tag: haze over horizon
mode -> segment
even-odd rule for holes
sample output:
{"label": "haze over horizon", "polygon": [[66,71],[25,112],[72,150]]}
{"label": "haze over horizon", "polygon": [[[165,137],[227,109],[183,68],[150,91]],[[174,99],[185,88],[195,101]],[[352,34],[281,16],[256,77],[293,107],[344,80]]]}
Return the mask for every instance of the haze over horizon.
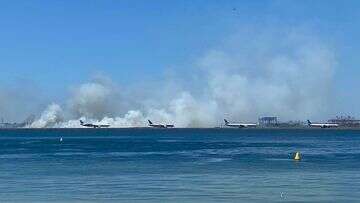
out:
{"label": "haze over horizon", "polygon": [[360,117],[360,97],[356,88],[360,83],[357,77],[360,73],[358,52],[360,48],[357,37],[360,33],[359,16],[357,9],[360,5],[358,1],[253,1],[193,1],[189,2],[147,1],[105,1],[97,2],[81,1],[71,2],[22,1],[2,3],[0,10],[1,42],[0,53],[2,57],[0,61],[0,118],[10,121],[21,121],[31,114],[38,116],[32,127],[77,127],[79,118],[105,122],[117,127],[143,126],[147,119],[165,122],[173,122],[180,127],[202,127],[218,125],[224,117],[237,121],[257,121],[258,116],[271,115],[278,116],[282,121],[311,119],[324,120],[339,115],[348,115]]}

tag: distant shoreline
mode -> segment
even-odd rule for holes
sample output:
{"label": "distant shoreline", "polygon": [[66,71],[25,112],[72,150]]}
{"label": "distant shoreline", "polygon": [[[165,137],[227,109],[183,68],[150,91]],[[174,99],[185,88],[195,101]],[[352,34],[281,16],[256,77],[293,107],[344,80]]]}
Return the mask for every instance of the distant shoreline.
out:
{"label": "distant shoreline", "polygon": [[111,128],[0,128],[0,131],[5,130],[37,130],[41,131],[42,130],[83,130],[87,131],[102,130],[127,130],[131,129],[136,130],[140,129],[142,130],[146,129],[151,130],[170,130],[168,131],[175,130],[249,130],[253,131],[260,130],[275,130],[273,131],[280,130],[359,130],[360,132],[360,127],[344,127],[330,128],[300,127],[267,127],[245,128],[237,128],[219,127],[197,128],[166,128],[162,128],[140,127],[125,127],[113,128],[109,127]]}

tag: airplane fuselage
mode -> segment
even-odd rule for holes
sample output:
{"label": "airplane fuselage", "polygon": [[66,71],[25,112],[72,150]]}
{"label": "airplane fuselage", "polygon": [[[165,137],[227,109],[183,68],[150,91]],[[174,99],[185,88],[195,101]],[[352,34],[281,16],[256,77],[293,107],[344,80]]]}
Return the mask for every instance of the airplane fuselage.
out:
{"label": "airplane fuselage", "polygon": [[313,123],[309,120],[307,120],[308,124],[308,126],[312,127],[327,128],[338,127],[339,125],[335,123]]}
{"label": "airplane fuselage", "polygon": [[242,128],[251,127],[256,127],[257,125],[258,124],[250,123],[231,123],[226,120],[227,119],[224,119],[225,125],[225,126],[232,127]]}
{"label": "airplane fuselage", "polygon": [[311,124],[308,126],[312,127],[327,128],[338,127],[338,124],[328,123],[313,123],[315,124]]}
{"label": "airplane fuselage", "polygon": [[229,123],[224,125],[227,125],[225,126],[232,127],[244,128],[249,127],[255,127],[258,125],[256,124],[239,123]]}
{"label": "airplane fuselage", "polygon": [[87,127],[97,128],[98,126],[97,125],[89,124],[82,124],[82,126]]}
{"label": "airplane fuselage", "polygon": [[159,128],[170,128],[174,127],[174,125],[164,124],[149,124],[150,127]]}
{"label": "airplane fuselage", "polygon": [[84,122],[80,120],[80,125],[85,127],[94,128],[101,128],[105,127],[106,128],[110,126],[111,125],[105,124],[99,124],[85,123]]}
{"label": "airplane fuselage", "polygon": [[149,120],[148,121],[149,124],[148,125],[149,127],[160,128],[172,128],[175,126],[171,124],[163,124],[159,123],[161,124],[156,124],[155,122],[155,124]]}

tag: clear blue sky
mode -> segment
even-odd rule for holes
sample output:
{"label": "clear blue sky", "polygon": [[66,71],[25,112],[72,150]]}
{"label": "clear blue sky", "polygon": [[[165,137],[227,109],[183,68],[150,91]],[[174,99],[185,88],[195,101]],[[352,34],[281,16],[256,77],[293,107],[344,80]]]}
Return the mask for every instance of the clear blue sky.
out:
{"label": "clear blue sky", "polygon": [[170,68],[179,71],[191,63],[208,49],[215,46],[236,30],[238,25],[278,24],[285,25],[303,25],[310,26],[335,47],[338,60],[338,66],[336,80],[336,91],[339,96],[340,111],[346,112],[351,110],[356,111],[355,115],[360,115],[359,97],[360,75],[360,42],[360,1],[320,1],[267,1],[263,0],[253,1],[212,1],[208,0],[178,1],[124,1],[33,1],[2,1],[0,8],[0,85],[10,86],[24,80],[37,86],[46,97],[55,98],[65,96],[69,86],[85,81],[95,72],[101,72],[109,76],[119,84],[128,84],[140,80],[155,80],[161,77],[163,72]]}

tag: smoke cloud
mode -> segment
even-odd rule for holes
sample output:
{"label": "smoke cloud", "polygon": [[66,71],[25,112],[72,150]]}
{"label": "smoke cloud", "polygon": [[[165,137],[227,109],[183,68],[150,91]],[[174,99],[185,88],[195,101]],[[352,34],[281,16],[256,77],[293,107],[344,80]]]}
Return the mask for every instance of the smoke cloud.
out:
{"label": "smoke cloud", "polygon": [[63,117],[62,112],[63,112],[60,106],[54,103],[52,104],[50,104],[41,115],[39,119],[33,122],[29,127],[34,128],[42,128],[53,127],[57,124],[63,122]]}
{"label": "smoke cloud", "polygon": [[102,118],[111,112],[109,99],[110,97],[111,89],[104,84],[98,83],[92,82],[94,83],[87,83],[83,84],[77,89],[75,91],[72,98],[69,102],[69,106],[70,110],[75,116],[79,117],[83,116],[86,117],[99,119]]}
{"label": "smoke cloud", "polygon": [[16,122],[20,122],[24,121],[28,117],[35,112],[40,112],[44,107],[38,104],[45,102],[41,99],[45,97],[42,94],[42,93],[38,87],[32,82],[28,80],[22,78],[18,78],[14,80],[6,83],[0,80],[0,116],[1,122],[9,122],[11,123]]}
{"label": "smoke cloud", "polygon": [[[160,98],[144,98],[142,102],[130,95],[120,98],[129,102],[137,100],[140,106],[124,106],[122,102],[118,100],[120,94],[111,82],[94,81],[83,84],[75,88],[71,97],[64,108],[54,104],[50,105],[42,114],[40,118],[31,125],[31,127],[80,127],[78,120],[81,118],[90,122],[102,124],[109,124],[113,127],[142,127],[147,125],[147,118],[156,122],[172,123],[179,127],[212,127],[219,124],[225,117],[231,120],[251,121],[255,122],[259,116],[278,116],[284,120],[314,118],[322,115],[328,111],[332,82],[336,64],[334,52],[319,39],[308,33],[302,33],[297,30],[290,30],[266,33],[256,30],[252,32],[241,32],[225,42],[222,46],[210,50],[197,60],[193,73],[201,73],[195,77],[201,80],[203,85],[198,89],[181,89],[181,84],[175,89],[179,90],[171,96],[164,95],[159,107]],[[162,91],[162,87],[156,87],[156,91]],[[62,115],[69,115],[65,120]]]}

